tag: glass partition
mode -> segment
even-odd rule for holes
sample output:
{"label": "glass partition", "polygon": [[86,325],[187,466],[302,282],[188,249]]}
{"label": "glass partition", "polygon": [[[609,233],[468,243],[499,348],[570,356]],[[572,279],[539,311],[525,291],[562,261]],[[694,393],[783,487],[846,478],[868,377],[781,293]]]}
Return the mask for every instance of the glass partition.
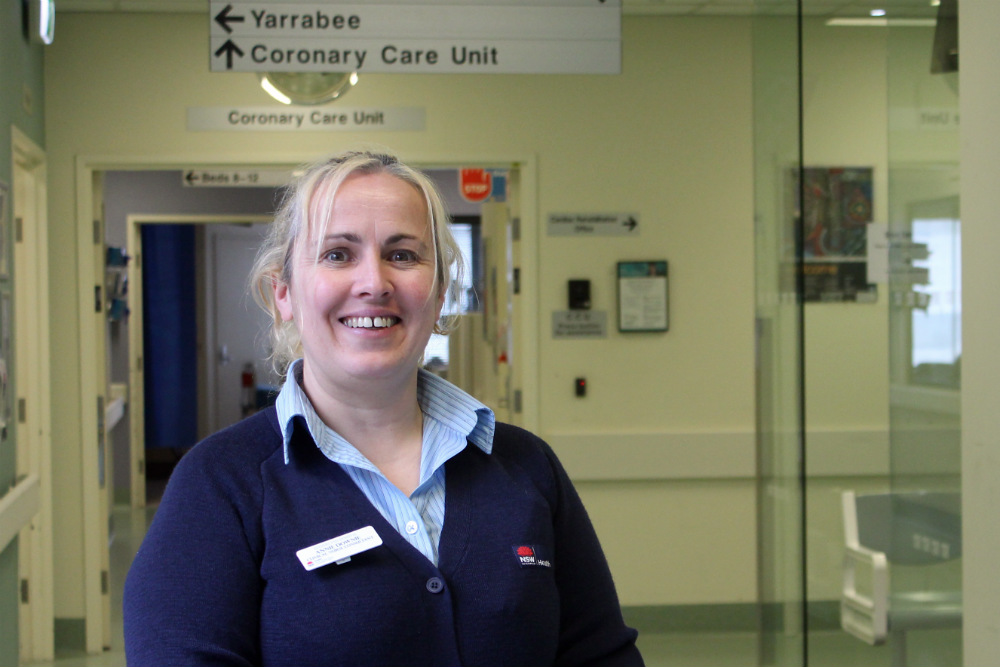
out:
{"label": "glass partition", "polygon": [[[806,616],[805,665],[961,665],[961,544],[959,506],[959,394],[961,387],[961,283],[957,73],[942,71],[955,63],[940,54],[942,35],[932,6],[891,11],[882,19],[836,20],[819,0],[803,0],[802,43],[802,230],[804,407],[806,476],[803,507]],[[844,592],[851,585],[877,608],[862,613],[852,635],[842,630]],[[885,554],[887,568],[848,558],[848,528],[855,522],[861,546]],[[877,607],[883,600],[889,612],[881,622]],[[886,595],[880,595],[878,581],[885,575]]]}
{"label": "glass partition", "polygon": [[[875,20],[838,21],[822,0],[756,0],[754,22],[754,104],[758,386],[760,665],[958,665],[962,662],[960,621],[959,410],[961,383],[961,219],[958,192],[958,92],[954,61],[931,4]],[[888,571],[889,630],[885,638],[864,642],[842,630],[841,601],[847,576],[845,494],[888,498],[882,548],[893,553]],[[942,626],[903,632],[902,605],[936,603],[947,605]],[[873,574],[855,583],[872,593]]]}
{"label": "glass partition", "polygon": [[797,1],[777,2],[758,2],[753,29],[754,83],[754,147],[757,363],[758,511],[759,664],[766,665],[801,665],[805,663],[803,525],[801,304],[799,300],[799,251],[795,185],[800,166],[799,63],[799,15]]}
{"label": "glass partition", "polygon": [[962,665],[961,606],[960,460],[961,320],[961,220],[959,194],[958,80],[957,61],[948,52],[957,48],[957,31],[952,20],[958,4],[945,0],[938,23],[924,26],[889,26],[887,43],[889,194],[890,379],[890,489],[907,504],[901,508],[914,525],[898,538],[915,554],[908,562],[892,564],[889,599],[921,604],[929,620],[927,628],[906,633],[890,632],[889,649],[900,659],[929,666]]}

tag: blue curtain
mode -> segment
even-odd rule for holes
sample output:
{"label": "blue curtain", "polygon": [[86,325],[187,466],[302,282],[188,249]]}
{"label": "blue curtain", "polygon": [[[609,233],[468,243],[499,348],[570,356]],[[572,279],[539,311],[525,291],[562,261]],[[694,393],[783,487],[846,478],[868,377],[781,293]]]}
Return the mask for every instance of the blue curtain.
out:
{"label": "blue curtain", "polygon": [[196,338],[195,226],[181,224],[148,224],[141,227],[144,316],[145,424],[146,447],[184,449],[194,445],[197,439],[197,413],[198,407]]}

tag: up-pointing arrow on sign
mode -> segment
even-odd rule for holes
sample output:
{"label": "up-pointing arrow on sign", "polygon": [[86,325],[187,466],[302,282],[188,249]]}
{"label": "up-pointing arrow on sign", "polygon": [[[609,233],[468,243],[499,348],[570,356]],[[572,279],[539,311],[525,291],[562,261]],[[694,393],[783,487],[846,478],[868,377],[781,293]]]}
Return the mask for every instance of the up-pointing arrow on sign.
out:
{"label": "up-pointing arrow on sign", "polygon": [[236,44],[234,44],[231,40],[227,40],[220,48],[215,51],[215,55],[218,56],[225,54],[227,63],[227,69],[233,69],[233,57],[234,53],[241,57],[245,54]]}

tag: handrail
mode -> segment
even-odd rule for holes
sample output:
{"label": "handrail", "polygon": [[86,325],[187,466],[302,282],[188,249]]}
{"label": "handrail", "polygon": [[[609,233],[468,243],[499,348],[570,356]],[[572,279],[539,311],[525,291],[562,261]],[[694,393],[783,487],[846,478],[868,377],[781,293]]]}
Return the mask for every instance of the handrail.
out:
{"label": "handrail", "polygon": [[9,544],[25,525],[31,521],[39,510],[41,498],[40,489],[40,480],[38,474],[31,474],[17,480],[0,499],[0,552],[4,551]]}

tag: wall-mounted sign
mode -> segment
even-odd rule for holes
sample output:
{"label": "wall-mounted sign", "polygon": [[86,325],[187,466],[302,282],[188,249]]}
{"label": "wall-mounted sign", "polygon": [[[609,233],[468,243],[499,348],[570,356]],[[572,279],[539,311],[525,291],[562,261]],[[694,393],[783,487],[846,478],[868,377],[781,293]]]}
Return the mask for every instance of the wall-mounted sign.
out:
{"label": "wall-mounted sign", "polygon": [[668,327],[668,263],[664,260],[640,261],[619,262],[617,266],[618,290],[619,332],[639,332],[666,331]]}
{"label": "wall-mounted sign", "polygon": [[195,169],[185,169],[182,173],[182,185],[186,187],[281,187],[287,185],[292,179],[292,172],[285,170],[255,169],[224,169],[199,168]]}
{"label": "wall-mounted sign", "polygon": [[607,338],[607,315],[606,311],[584,310],[569,310],[567,311],[554,311],[552,315],[553,338],[559,339],[580,338]]}
{"label": "wall-mounted sign", "polygon": [[639,236],[639,217],[636,213],[625,213],[554,213],[549,215],[547,228],[549,236],[603,236],[612,235]]}
{"label": "wall-mounted sign", "polygon": [[484,202],[489,198],[493,190],[493,176],[490,171],[482,168],[462,168],[459,172],[459,190],[461,195],[466,201],[473,202]]}
{"label": "wall-mounted sign", "polygon": [[210,71],[229,71],[435,73],[563,73],[616,74],[621,72],[621,0],[424,0],[419,2],[364,4],[332,1],[304,4],[280,1],[214,0],[210,1]]}
{"label": "wall-mounted sign", "polygon": [[193,107],[187,109],[187,130],[192,131],[364,131],[371,130],[388,131],[421,131],[425,129],[425,109],[412,107],[393,108],[294,107]]}

